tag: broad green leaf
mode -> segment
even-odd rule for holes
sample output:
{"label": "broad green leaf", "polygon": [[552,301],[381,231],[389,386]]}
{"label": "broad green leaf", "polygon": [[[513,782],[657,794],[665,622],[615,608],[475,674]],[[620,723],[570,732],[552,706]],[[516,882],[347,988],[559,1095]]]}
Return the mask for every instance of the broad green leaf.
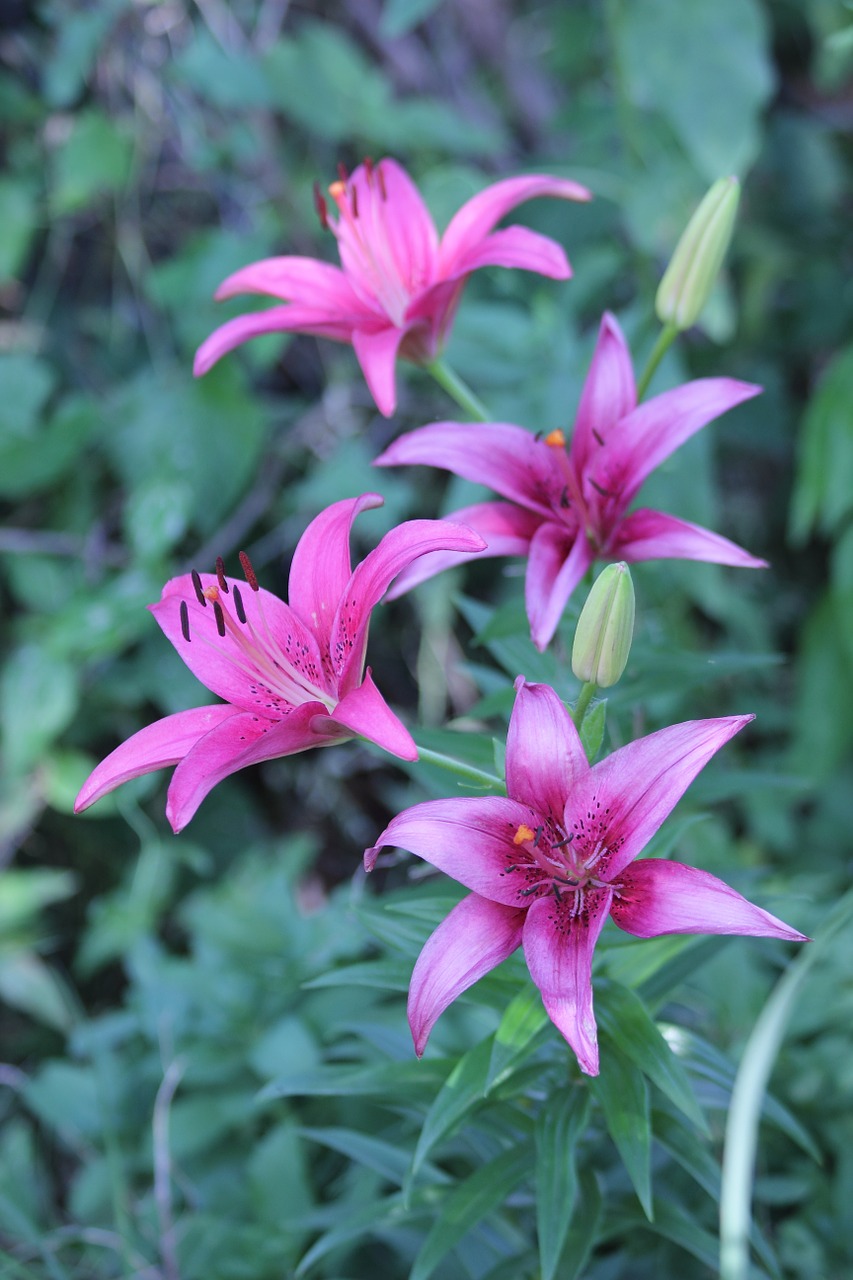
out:
{"label": "broad green leaf", "polygon": [[602,1109],[608,1130],[619,1152],[646,1216],[651,1220],[653,1212],[651,1186],[651,1128],[648,1087],[642,1074],[605,1032],[601,1037],[600,1074],[589,1081],[593,1095]]}
{"label": "broad green leaf", "polygon": [[101,1094],[96,1073],[89,1067],[58,1060],[46,1060],[24,1088],[23,1095],[26,1104],[42,1122],[50,1126],[71,1146],[78,1146],[82,1140],[98,1139],[103,1136],[104,1119]]}
{"label": "broad green leaf", "polygon": [[532,1145],[526,1144],[503,1153],[483,1166],[449,1192],[435,1221],[416,1259],[409,1280],[427,1280],[444,1257],[457,1243],[485,1217],[499,1207],[530,1170],[534,1159]]}
{"label": "broad green leaf", "polygon": [[30,868],[26,869],[6,868],[0,878],[0,938],[8,937],[36,924],[39,912],[46,906],[66,898],[76,891],[76,877],[69,871],[46,868]]}
{"label": "broad green leaf", "polygon": [[312,1207],[313,1199],[303,1137],[293,1122],[284,1122],[271,1130],[254,1145],[246,1170],[246,1174],[254,1209],[259,1221],[268,1224],[271,1231],[277,1230],[283,1218],[295,1221]]}
{"label": "broad green leaf", "polygon": [[596,996],[596,1011],[599,1024],[619,1047],[703,1133],[708,1134],[707,1122],[698,1105],[685,1069],[653,1021],[641,999],[628,987],[615,983],[599,984]]}
{"label": "broad green leaf", "polygon": [[13,774],[20,774],[37,762],[42,753],[69,725],[77,710],[79,694],[77,672],[70,662],[53,656],[42,647],[30,644],[15,650],[5,663],[0,682],[0,742],[7,769]]}
{"label": "broad green leaf", "polygon": [[399,1192],[382,1199],[373,1199],[366,1205],[359,1205],[350,1213],[336,1211],[334,1225],[315,1242],[302,1258],[295,1272],[297,1278],[304,1276],[323,1258],[334,1250],[356,1242],[360,1243],[376,1229],[405,1226],[410,1229],[416,1224],[418,1217],[427,1212],[432,1216],[435,1208],[424,1209],[424,1196],[417,1196],[408,1203]]}
{"label": "broad green leaf", "polygon": [[0,245],[0,282],[7,281],[16,277],[25,265],[32,240],[38,231],[40,220],[35,187],[30,182],[13,177],[0,179],[0,224],[5,229]]}
{"label": "broad green leaf", "polygon": [[33,355],[17,353],[0,353],[0,458],[15,442],[32,439],[37,431],[39,419],[55,385],[56,376],[48,362]]}
{"label": "broad green leaf", "polygon": [[558,1273],[561,1254],[573,1217],[577,1190],[576,1147],[585,1130],[589,1114],[590,1094],[583,1086],[574,1086],[559,1094],[552,1094],[541,1104],[535,1130],[536,1160],[536,1212],[541,1280],[553,1280]]}
{"label": "broad green leaf", "polygon": [[827,368],[807,407],[799,437],[800,453],[796,484],[792,499],[790,521],[791,539],[801,546],[812,532],[819,532],[827,536],[835,535],[853,508],[853,495],[849,481],[853,471],[853,425],[849,411],[853,398],[853,346],[849,346],[835,356]]}
{"label": "broad green leaf", "polygon": [[73,1024],[76,1010],[70,995],[58,977],[35,952],[27,950],[14,950],[7,952],[0,951],[0,999],[62,1033],[67,1033]]}
{"label": "broad green leaf", "polygon": [[71,134],[60,146],[54,158],[54,177],[50,200],[53,212],[59,216],[79,211],[122,189],[130,178],[133,155],[133,141],[124,128],[98,109],[90,108],[74,116]]}
{"label": "broad green leaf", "polygon": [[494,1035],[485,1087],[487,1092],[499,1085],[536,1050],[541,1042],[543,1032],[547,1033],[550,1021],[544,1008],[539,990],[528,982],[510,1002]]}
{"label": "broad green leaf", "polygon": [[492,1037],[487,1037],[461,1057],[435,1098],[425,1118],[412,1163],[413,1178],[426,1157],[441,1139],[447,1136],[485,1098],[492,1048]]}

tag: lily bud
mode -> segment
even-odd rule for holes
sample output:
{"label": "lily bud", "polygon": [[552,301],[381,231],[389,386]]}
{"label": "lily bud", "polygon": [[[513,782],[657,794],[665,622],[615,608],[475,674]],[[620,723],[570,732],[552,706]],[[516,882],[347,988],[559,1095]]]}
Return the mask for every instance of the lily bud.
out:
{"label": "lily bud", "polygon": [[633,634],[635,611],[635,599],[632,579],[627,563],[620,562],[606,566],[594,583],[578,620],[572,654],[572,669],[577,679],[606,688],[615,684],[623,674],[629,655]]}
{"label": "lily bud", "polygon": [[656,294],[656,312],[660,321],[681,331],[690,328],[696,321],[707,301],[730,242],[740,197],[740,185],[736,177],[730,176],[714,183],[691,218],[679,241]]}

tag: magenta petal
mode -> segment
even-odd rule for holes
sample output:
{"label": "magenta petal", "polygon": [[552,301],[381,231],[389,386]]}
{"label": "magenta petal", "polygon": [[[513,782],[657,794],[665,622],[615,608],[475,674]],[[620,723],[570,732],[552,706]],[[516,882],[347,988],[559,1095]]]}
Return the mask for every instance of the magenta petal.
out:
{"label": "magenta petal", "polygon": [[636,494],[646,477],[692,435],[726,411],[760,393],[761,387],[727,378],[707,378],[693,381],[663,393],[640,405],[620,421],[619,426],[593,461],[594,476],[602,489],[619,492],[626,506]]}
{"label": "magenta petal", "polygon": [[396,757],[410,761],[418,760],[417,748],[409,732],[388,706],[372,679],[369,667],[364,674],[363,682],[352,689],[342,698],[329,718],[319,716],[315,723],[321,728],[327,718],[331,724],[341,725],[350,732],[375,743]]}
{"label": "magenta petal", "polygon": [[605,313],[601,322],[595,351],[583,388],[571,439],[570,452],[571,464],[578,475],[582,475],[603,441],[610,440],[612,431],[622,419],[636,407],[636,390],[631,356],[621,329],[613,314]]}
{"label": "magenta petal", "polygon": [[[305,698],[333,695],[315,635],[286,603],[264,589],[253,591],[247,584],[228,577],[229,592],[219,592],[219,600],[227,634],[220,637],[212,604],[201,606],[196,597],[190,574],[169,580],[164,587],[161,600],[148,608],[185,663],[206,687],[238,708],[253,711],[262,717],[274,718]],[[247,641],[257,649],[276,649],[288,658],[295,672],[292,681],[281,666],[273,681],[269,662],[254,661],[245,647]],[[200,574],[199,579],[203,590],[218,586],[216,575]],[[240,622],[235,605],[235,587],[240,591],[246,623]],[[191,639],[187,641],[183,632],[182,611],[185,604]],[[285,683],[293,696],[284,696]]]}
{"label": "magenta petal", "polygon": [[215,298],[221,301],[246,292],[270,295],[292,303],[302,304],[308,307],[366,319],[376,318],[377,313],[368,309],[355,293],[346,275],[340,268],[313,258],[294,256],[280,256],[257,261],[236,271],[226,278],[216,291]]}
{"label": "magenta petal", "polygon": [[340,675],[342,691],[349,689],[355,671],[360,673],[371,610],[385,594],[392,581],[419,556],[435,551],[455,551],[470,553],[485,550],[485,542],[479,535],[466,527],[442,520],[412,520],[391,529],[354,570],[349,586],[345,590],[331,632],[331,656],[336,673]]}
{"label": "magenta petal", "polygon": [[723,881],[704,871],[675,862],[643,858],[629,866],[620,874],[620,883],[611,908],[611,913],[616,924],[628,933],[644,938],[673,933],[697,933],[775,937],[795,941],[806,941],[806,936],[750,902]]}
{"label": "magenta petal", "polygon": [[413,970],[408,1001],[408,1017],[417,1056],[422,1056],[431,1030],[441,1013],[462,993],[516,950],[521,941],[525,910],[510,908],[471,894],[456,905],[426,942]]}
{"label": "magenta petal", "polygon": [[375,862],[377,852],[385,847],[400,847],[422,858],[483,897],[515,908],[525,905],[527,899],[519,898],[519,889],[525,882],[506,874],[506,867],[516,861],[517,851],[512,839],[521,825],[539,825],[531,807],[503,797],[468,797],[424,802],[414,806],[394,818],[371,849],[366,851],[365,863],[369,870]]}
{"label": "magenta petal", "polygon": [[361,512],[382,506],[384,501],[380,494],[366,493],[357,498],[339,501],[330,505],[309,523],[296,546],[291,563],[288,585],[289,605],[313,631],[322,649],[327,652],[335,614],[352,575],[350,537],[353,521]]}
{"label": "magenta petal", "polygon": [[386,417],[390,417],[394,412],[396,404],[395,365],[401,343],[405,335],[405,329],[391,327],[375,332],[355,331],[352,335],[352,344],[369,389],[380,412]]}
{"label": "magenta petal", "polygon": [[616,538],[608,551],[613,558],[634,562],[660,558],[685,559],[743,567],[767,568],[767,562],[752,555],[729,540],[704,528],[667,514],[648,509],[641,509],[633,512],[619,525]]}
{"label": "magenta petal", "polygon": [[564,704],[552,688],[544,684],[528,683],[520,676],[516,683],[517,694],[509,726],[506,750],[506,780],[508,796],[521,802],[527,802],[559,824],[563,821],[566,796],[577,781],[589,772],[589,766],[575,726]]}
{"label": "magenta petal", "polygon": [[454,422],[439,422],[399,437],[376,460],[375,465],[383,466],[420,464],[439,467],[468,480],[488,486],[504,497],[547,517],[552,516],[551,495],[558,496],[565,484],[558,470],[553,450],[524,428],[507,423],[465,424]]}
{"label": "magenta petal", "polygon": [[573,538],[565,526],[554,523],[543,523],[531,540],[525,586],[525,601],[533,642],[540,651],[544,650],[554,635],[571,593],[581,580],[592,562],[593,555],[585,536],[577,533]]}
{"label": "magenta petal", "polygon": [[75,802],[74,811],[80,812],[126,781],[177,763],[212,729],[236,714],[234,706],[224,704],[195,708],[170,715],[138,731],[106,757],[93,771],[82,787]]}
{"label": "magenta petal", "polygon": [[310,725],[325,709],[319,702],[303,704],[279,722],[266,721],[247,712],[233,715],[199,739],[175,770],[168,792],[166,815],[176,834],[188,823],[207,794],[224,778],[250,765],[344,740],[347,735],[339,730],[316,732]]}
{"label": "magenta petal", "polygon": [[390,600],[397,598],[420,583],[440,572],[476,558],[527,554],[531,539],[540,523],[540,517],[523,508],[502,502],[474,504],[450,514],[448,520],[468,527],[481,536],[487,545],[482,551],[466,553],[436,551],[421,556],[398,576],[385,597]]}
{"label": "magenta petal", "polygon": [[546,197],[585,201],[591,198],[588,190],[577,183],[547,175],[528,175],[503,180],[488,187],[463,205],[453,217],[442,238],[439,250],[439,276],[443,278],[455,273],[458,263],[462,261],[511,209],[533,198]]}
{"label": "magenta petal", "polygon": [[349,343],[353,338],[353,328],[358,318],[340,313],[336,308],[328,311],[318,307],[287,304],[240,316],[227,322],[215,330],[201,345],[195,355],[193,370],[195,376],[202,376],[223,356],[246,341],[258,336],[278,332],[300,332]]}
{"label": "magenta petal", "polygon": [[685,722],[646,736],[619,749],[593,767],[574,789],[566,804],[566,829],[570,830],[588,814],[607,814],[607,818],[597,818],[603,842],[609,851],[598,874],[613,882],[642,850],[703,767],[722,746],[755,717],[747,715]]}
{"label": "magenta petal", "polygon": [[456,259],[453,273],[465,275],[483,266],[496,266],[524,269],[553,279],[564,280],[571,278],[571,268],[565,253],[561,246],[552,239],[522,226],[514,226],[491,233],[472,247],[467,252]]}
{"label": "magenta petal", "polygon": [[367,297],[377,297],[380,302],[389,285],[397,285],[390,291],[395,295],[412,295],[430,283],[434,276],[438,242],[435,226],[417,187],[404,169],[393,160],[385,158],[378,162],[370,173],[365,165],[358,166],[347,183],[347,189],[355,192],[356,217],[341,216],[336,225],[341,260],[357,289]]}
{"label": "magenta petal", "polygon": [[599,1061],[591,975],[594,948],[608,913],[613,890],[599,890],[586,892],[583,915],[571,916],[576,895],[565,895],[558,904],[552,897],[536,899],[529,909],[523,931],[524,954],[532,979],[540,990],[547,1013],[576,1054],[582,1071],[589,1075],[598,1075]]}

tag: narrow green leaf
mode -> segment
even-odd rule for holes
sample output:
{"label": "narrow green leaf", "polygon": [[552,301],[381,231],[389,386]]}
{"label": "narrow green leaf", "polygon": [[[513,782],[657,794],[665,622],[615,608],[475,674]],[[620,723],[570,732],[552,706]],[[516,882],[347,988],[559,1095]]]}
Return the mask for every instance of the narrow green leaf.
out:
{"label": "narrow green leaf", "polygon": [[575,1211],[559,1261],[558,1280],[575,1280],[584,1272],[591,1251],[596,1241],[602,1210],[602,1198],[596,1178],[591,1170],[582,1170],[578,1177]]}
{"label": "narrow green leaf", "polygon": [[499,1207],[533,1165],[533,1150],[528,1143],[505,1152],[481,1167],[473,1174],[449,1193],[416,1259],[409,1280],[427,1280],[444,1257],[464,1236],[492,1211]]}
{"label": "narrow green leaf", "polygon": [[608,1130],[617,1148],[646,1215],[651,1221],[653,1214],[651,1187],[651,1128],[648,1087],[642,1074],[606,1033],[602,1036],[600,1075],[591,1079],[592,1092],[602,1109]]}
{"label": "narrow green leaf", "polygon": [[705,1134],[709,1134],[707,1123],[694,1094],[687,1072],[661,1033],[638,996],[628,988],[618,983],[599,984],[596,1005],[598,1022],[626,1054],[679,1109]]}
{"label": "narrow green leaf", "polygon": [[541,1042],[542,1033],[548,1029],[549,1021],[538,989],[531,984],[527,984],[509,1003],[494,1036],[486,1084],[487,1092],[506,1079],[512,1071],[532,1054]]}
{"label": "narrow green leaf", "polygon": [[584,717],[581,726],[579,733],[584,750],[589,762],[594,763],[602,744],[606,725],[607,699],[603,699],[593,704]]}
{"label": "narrow green leaf", "polygon": [[461,1057],[435,1098],[425,1119],[412,1163],[413,1178],[426,1157],[439,1141],[455,1128],[460,1121],[481,1102],[485,1095],[492,1049],[492,1037],[489,1036]]}
{"label": "narrow green leaf", "polygon": [[573,1218],[577,1189],[575,1148],[586,1127],[590,1102],[589,1090],[576,1086],[561,1095],[553,1095],[542,1105],[537,1119],[535,1135],[536,1157],[536,1211],[541,1280],[552,1280],[557,1274],[562,1250]]}
{"label": "narrow green leaf", "polygon": [[347,1096],[380,1097],[387,1101],[392,1098],[408,1096],[413,1092],[431,1092],[444,1082],[451,1062],[439,1059],[431,1059],[421,1062],[390,1062],[350,1065],[322,1064],[310,1070],[292,1072],[276,1079],[263,1088],[257,1096],[261,1102],[280,1097],[311,1096]]}
{"label": "narrow green leaf", "polygon": [[392,959],[358,962],[327,971],[302,984],[304,989],[351,986],[360,986],[391,991],[405,991],[409,987],[412,967],[411,962]]}
{"label": "narrow green leaf", "polygon": [[[409,1152],[397,1144],[354,1130],[341,1127],[327,1127],[319,1128],[307,1127],[300,1130],[301,1135],[306,1139],[320,1144],[344,1155],[350,1160],[374,1171],[387,1181],[401,1185],[409,1168],[411,1158]],[[447,1181],[449,1176],[434,1168],[431,1172],[436,1181]]]}

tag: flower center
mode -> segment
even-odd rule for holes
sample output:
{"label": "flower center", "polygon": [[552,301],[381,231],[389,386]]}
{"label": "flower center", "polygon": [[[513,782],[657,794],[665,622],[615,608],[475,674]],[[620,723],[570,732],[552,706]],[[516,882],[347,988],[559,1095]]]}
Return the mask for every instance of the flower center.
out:
{"label": "flower center", "polygon": [[381,161],[374,166],[368,159],[364,161],[365,181],[357,183],[341,171],[339,179],[328,188],[339,214],[336,220],[323,213],[326,223],[337,238],[342,262],[356,291],[367,294],[366,301],[379,305],[396,327],[403,327],[407,308],[415,289],[407,279],[407,262],[400,260],[403,249],[400,235],[392,235],[394,211],[388,199]]}
{"label": "flower center", "polygon": [[583,913],[587,893],[594,889],[619,889],[606,878],[606,869],[609,857],[621,841],[612,846],[605,837],[609,810],[602,811],[594,801],[593,808],[586,816],[572,821],[572,832],[567,832],[550,819],[540,819],[535,826],[519,823],[511,838],[513,849],[512,859],[504,869],[504,875],[514,875],[525,881],[525,887],[519,889],[519,898],[542,897],[552,893],[559,904],[565,900],[572,918]]}
{"label": "flower center", "polygon": [[[557,429],[544,436],[544,443],[552,449],[559,465],[565,485],[560,494],[559,503],[560,512],[564,517],[571,511],[594,551],[599,554],[607,553],[608,522],[603,509],[615,495],[602,488],[591,476],[578,475],[570,460],[564,431]],[[595,495],[585,496],[584,490],[585,483],[595,491]],[[605,442],[597,433],[593,432],[599,446]]]}
{"label": "flower center", "polygon": [[[270,712],[285,712],[291,708],[312,701],[319,701],[331,712],[338,701],[322,687],[322,676],[307,646],[296,635],[286,634],[281,643],[269,624],[264,610],[262,594],[253,568],[245,552],[240,552],[240,559],[248,584],[254,597],[254,605],[248,613],[238,584],[229,587],[221,557],[216,562],[217,585],[203,586],[200,576],[195,570],[191,575],[196,598],[203,609],[211,605],[216,637],[210,636],[197,625],[191,629],[189,611],[186,601],[181,602],[180,614],[182,634],[187,643],[196,638],[213,648],[247,678],[252,692],[266,694],[269,698],[263,709]],[[227,638],[231,643],[220,644]]]}

